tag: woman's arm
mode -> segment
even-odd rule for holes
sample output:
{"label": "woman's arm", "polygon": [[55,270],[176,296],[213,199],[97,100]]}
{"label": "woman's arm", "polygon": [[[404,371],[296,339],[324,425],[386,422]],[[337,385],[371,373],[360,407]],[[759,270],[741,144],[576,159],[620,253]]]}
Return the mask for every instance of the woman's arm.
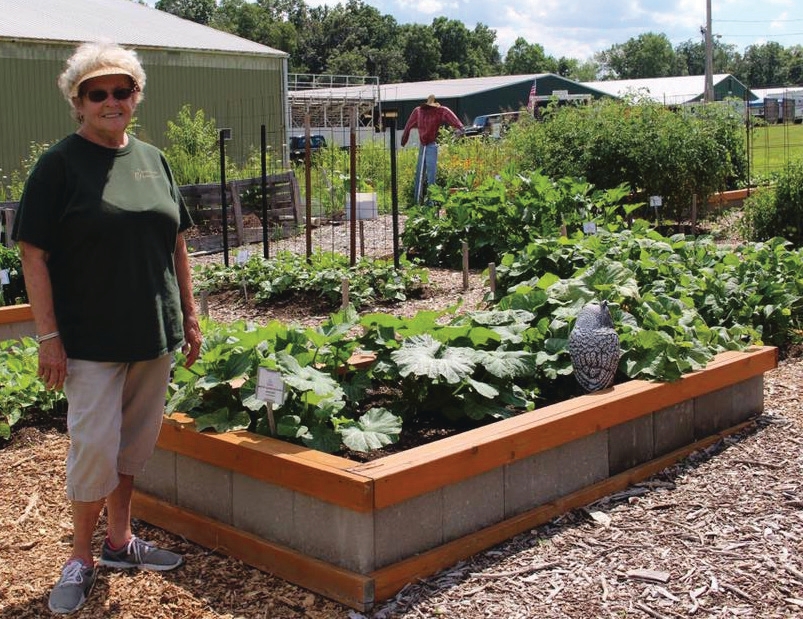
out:
{"label": "woman's arm", "polygon": [[193,292],[191,270],[187,248],[183,233],[178,233],[175,251],[175,265],[180,294],[183,317],[183,322],[185,345],[182,350],[186,357],[185,367],[191,366],[198,358],[202,341],[202,336],[197,316]]}
{"label": "woman's arm", "polygon": [[[33,314],[38,336],[44,336],[58,331],[54,308],[51,281],[47,264],[49,256],[48,252],[21,240],[19,244],[26,289]],[[61,389],[66,375],[66,363],[67,357],[60,337],[51,337],[39,343],[38,374],[48,389]]]}

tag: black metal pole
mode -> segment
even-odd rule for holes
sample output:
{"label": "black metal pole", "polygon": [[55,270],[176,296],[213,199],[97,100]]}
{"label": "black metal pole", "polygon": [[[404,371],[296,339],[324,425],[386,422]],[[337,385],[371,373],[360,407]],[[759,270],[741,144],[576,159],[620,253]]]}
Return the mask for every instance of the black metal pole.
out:
{"label": "black metal pole", "polygon": [[753,159],[753,117],[750,111],[747,91],[746,90],[744,95],[745,113],[746,142],[747,156],[747,195],[749,196],[752,183],[752,167],[751,163]]}
{"label": "black metal pole", "polygon": [[228,233],[227,209],[226,190],[225,157],[225,130],[220,130],[219,135],[220,163],[220,175],[221,179],[220,184],[222,216],[222,232],[224,259],[224,264],[227,268],[229,265]]}
{"label": "black metal pole", "polygon": [[397,170],[396,133],[396,118],[388,118],[387,122],[390,132],[390,154],[391,176],[391,194],[392,216],[393,244],[393,250],[394,268],[400,269],[399,227],[398,191]]}
{"label": "black metal pole", "polygon": [[267,182],[267,168],[266,153],[267,149],[266,130],[266,124],[261,125],[261,177],[262,218],[263,240],[263,255],[265,259],[269,259],[268,217]]}
{"label": "black metal pole", "polygon": [[354,266],[357,260],[356,251],[357,221],[358,207],[356,203],[357,197],[357,155],[356,132],[357,113],[356,107],[351,109],[350,134],[350,217],[350,265]]}

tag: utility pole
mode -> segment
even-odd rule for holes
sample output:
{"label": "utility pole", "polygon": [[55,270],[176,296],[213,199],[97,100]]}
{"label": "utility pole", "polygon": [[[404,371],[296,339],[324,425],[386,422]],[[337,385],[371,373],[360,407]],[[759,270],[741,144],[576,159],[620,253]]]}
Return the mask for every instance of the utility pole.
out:
{"label": "utility pole", "polygon": [[704,101],[709,103],[714,101],[713,78],[713,54],[712,29],[711,0],[706,0],[706,16],[705,39],[705,78]]}

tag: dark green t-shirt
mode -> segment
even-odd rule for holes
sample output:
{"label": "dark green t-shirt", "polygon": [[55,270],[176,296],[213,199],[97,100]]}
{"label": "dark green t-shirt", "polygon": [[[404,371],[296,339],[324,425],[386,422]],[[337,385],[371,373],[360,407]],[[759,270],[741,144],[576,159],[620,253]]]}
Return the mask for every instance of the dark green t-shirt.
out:
{"label": "dark green t-shirt", "polygon": [[49,266],[57,323],[68,357],[96,361],[128,362],[152,359],[176,349],[183,341],[183,321],[174,258],[177,233],[191,226],[191,220],[167,163],[159,150],[130,136],[128,146],[118,149],[104,148],[73,133],[43,153],[27,180],[18,211],[12,236],[49,252]]}

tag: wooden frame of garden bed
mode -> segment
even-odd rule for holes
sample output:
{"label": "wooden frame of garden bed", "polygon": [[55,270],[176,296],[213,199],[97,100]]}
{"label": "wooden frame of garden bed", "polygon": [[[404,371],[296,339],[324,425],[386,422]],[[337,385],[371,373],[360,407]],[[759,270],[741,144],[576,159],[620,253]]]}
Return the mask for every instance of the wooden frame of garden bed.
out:
{"label": "wooden frame of garden bed", "polygon": [[763,373],[777,366],[777,349],[757,346],[749,351],[721,353],[702,371],[692,373],[673,383],[629,382],[363,464],[243,431],[223,434],[197,433],[190,418],[179,415],[163,424],[156,451],[144,474],[136,480],[134,516],[362,611],[392,596],[407,584],[564,513],[626,487],[741,428],[763,409]]}
{"label": "wooden frame of garden bed", "polygon": [[0,307],[0,341],[19,338],[23,336],[28,336],[32,337],[36,335],[35,325],[32,311],[29,304],[23,304]]}

